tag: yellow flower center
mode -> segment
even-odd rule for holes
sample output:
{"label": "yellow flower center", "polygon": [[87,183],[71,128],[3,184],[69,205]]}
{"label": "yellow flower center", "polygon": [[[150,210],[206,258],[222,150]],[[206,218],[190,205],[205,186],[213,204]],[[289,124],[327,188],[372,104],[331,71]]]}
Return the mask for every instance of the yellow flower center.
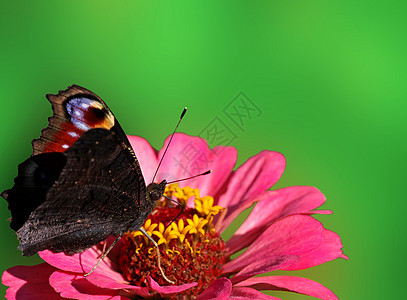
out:
{"label": "yellow flower center", "polygon": [[[215,231],[212,221],[214,216],[224,209],[219,206],[214,206],[214,199],[210,196],[200,197],[199,190],[188,187],[181,188],[176,184],[167,185],[164,195],[177,200],[184,208],[179,216],[180,206],[166,199],[160,201],[144,224],[143,229],[158,243],[161,256],[161,264],[167,277],[178,285],[187,283],[198,282],[198,286],[184,292],[184,295],[194,296],[200,293],[221,274],[223,265],[227,259],[224,253],[224,242]],[[140,286],[146,286],[147,274],[161,285],[169,285],[162,277],[158,268],[156,251],[154,245],[140,232],[127,232],[123,237],[123,245],[120,257],[120,267],[125,279],[134,284]],[[194,208],[186,207],[189,200],[193,200]],[[178,219],[174,219],[179,215]]]}

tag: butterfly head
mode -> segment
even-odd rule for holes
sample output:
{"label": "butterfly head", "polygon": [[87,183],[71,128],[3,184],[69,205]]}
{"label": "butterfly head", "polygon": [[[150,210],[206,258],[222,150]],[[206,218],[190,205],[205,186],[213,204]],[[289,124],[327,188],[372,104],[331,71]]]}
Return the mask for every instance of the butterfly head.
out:
{"label": "butterfly head", "polygon": [[161,198],[164,192],[165,188],[167,184],[166,180],[164,180],[160,183],[152,183],[147,186],[147,200],[154,206],[157,201]]}

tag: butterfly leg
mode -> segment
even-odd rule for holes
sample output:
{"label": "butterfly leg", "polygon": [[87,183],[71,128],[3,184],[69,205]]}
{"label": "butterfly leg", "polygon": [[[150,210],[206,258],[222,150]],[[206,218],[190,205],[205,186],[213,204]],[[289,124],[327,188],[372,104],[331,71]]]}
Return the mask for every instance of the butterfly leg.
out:
{"label": "butterfly leg", "polygon": [[84,277],[86,277],[93,273],[93,272],[99,265],[103,260],[106,257],[116,244],[121,238],[123,236],[119,235],[116,239],[110,246],[107,250],[102,256],[93,268],[88,273],[84,274]]}
{"label": "butterfly leg", "polygon": [[175,282],[167,278],[161,266],[161,257],[160,252],[158,246],[158,245],[152,237],[141,227],[139,230],[152,242],[156,249],[157,255],[158,265],[158,269],[159,267],[162,276],[166,281],[172,284],[175,284]]}
{"label": "butterfly leg", "polygon": [[105,241],[107,240],[103,241],[103,248],[100,255],[96,258],[99,258],[103,256],[103,255],[106,251],[107,245],[107,241]]}

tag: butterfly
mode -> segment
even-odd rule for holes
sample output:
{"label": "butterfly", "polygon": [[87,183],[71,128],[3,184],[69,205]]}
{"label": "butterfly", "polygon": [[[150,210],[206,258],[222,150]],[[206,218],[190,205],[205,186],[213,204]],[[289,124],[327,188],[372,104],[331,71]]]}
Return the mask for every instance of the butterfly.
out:
{"label": "butterfly", "polygon": [[32,155],[18,166],[18,174],[14,181],[14,186],[0,195],[7,200],[11,216],[10,227],[16,232],[19,243],[18,247],[24,256],[29,256],[46,249],[56,252],[63,252],[69,255],[82,252],[113,235],[120,237],[126,232],[139,230],[154,207],[156,202],[162,197],[166,183],[165,179],[160,183],[150,183],[147,187],[143,177],[138,160],[123,130],[111,111],[103,100],[91,91],[77,85],[73,85],[55,95],[47,94],[47,98],[52,104],[53,114],[49,119],[49,125],[42,130],[40,137],[32,141],[33,151]]}

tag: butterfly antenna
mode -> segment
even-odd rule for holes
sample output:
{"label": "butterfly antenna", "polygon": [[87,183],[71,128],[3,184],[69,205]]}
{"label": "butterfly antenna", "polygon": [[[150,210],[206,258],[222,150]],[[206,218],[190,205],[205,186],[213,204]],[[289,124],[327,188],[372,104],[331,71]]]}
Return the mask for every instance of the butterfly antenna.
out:
{"label": "butterfly antenna", "polygon": [[[163,197],[175,203],[181,207],[181,209],[177,216],[168,224],[166,228],[168,228],[182,213],[184,209],[184,206],[182,205],[177,201],[164,195],[163,196]],[[168,184],[176,182],[184,181],[190,179],[200,176],[206,175],[212,173],[212,170],[209,170],[203,173],[186,178],[181,179],[166,183]]]}
{"label": "butterfly antenna", "polygon": [[173,202],[182,208],[181,209],[180,211],[174,219],[172,220],[171,221],[166,227],[166,230],[175,220],[179,219],[178,218],[182,213],[184,209],[184,206],[180,203],[177,201],[164,195],[163,196],[163,197]]}
{"label": "butterfly antenna", "polygon": [[163,270],[161,266],[161,257],[160,252],[158,246],[158,245],[152,237],[141,227],[139,230],[152,242],[156,249],[158,265],[158,267],[160,271],[163,278],[168,282],[172,284],[175,284],[175,282],[168,279]]}
{"label": "butterfly antenna", "polygon": [[211,171],[213,170],[209,170],[200,174],[185,178],[177,180],[171,181],[172,182],[167,182],[167,184],[176,183],[174,182],[179,182],[195,178],[200,176],[207,175],[213,172]]}
{"label": "butterfly antenna", "polygon": [[116,244],[121,238],[122,237],[121,235],[116,238],[116,239],[110,246],[107,250],[102,256],[93,268],[88,273],[84,274],[84,277],[86,277],[93,273],[93,272],[99,265],[103,260],[106,257]]}
{"label": "butterfly antenna", "polygon": [[179,120],[170,138],[169,143],[168,143],[166,148],[163,154],[156,170],[153,177],[152,181],[153,183],[156,176],[160,166],[163,160],[171,142],[176,131],[182,119],[186,113],[187,109],[187,107],[185,107],[182,112]]}

